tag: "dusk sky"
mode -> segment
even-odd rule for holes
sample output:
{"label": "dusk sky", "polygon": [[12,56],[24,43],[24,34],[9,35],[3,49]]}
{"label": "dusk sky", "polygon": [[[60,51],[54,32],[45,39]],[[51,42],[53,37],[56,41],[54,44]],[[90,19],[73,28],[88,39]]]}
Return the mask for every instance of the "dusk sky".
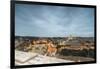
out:
{"label": "dusk sky", "polygon": [[15,35],[22,36],[31,36],[48,37],[66,37],[70,35],[85,37],[93,37],[94,35],[94,8],[90,8],[74,7],[70,7],[58,6],[54,6],[38,5],[34,5],[20,4],[16,4],[15,9]]}

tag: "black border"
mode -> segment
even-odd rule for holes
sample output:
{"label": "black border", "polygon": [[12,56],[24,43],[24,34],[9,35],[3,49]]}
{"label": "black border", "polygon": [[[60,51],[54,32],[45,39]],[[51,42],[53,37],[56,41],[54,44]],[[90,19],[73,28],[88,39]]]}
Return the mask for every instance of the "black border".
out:
{"label": "black border", "polygon": [[[96,54],[97,54],[96,49],[97,51],[96,46],[97,46],[96,39],[97,34],[96,33],[96,6],[94,5],[86,5],[74,4],[70,4],[56,3],[42,2],[27,1],[10,1],[10,5],[11,9],[10,7],[11,13],[10,11],[11,16],[10,14],[11,18],[10,16],[11,20],[11,22],[10,27],[11,25],[10,30],[10,43],[11,47],[9,48],[11,48],[10,53],[10,58],[11,56],[10,61],[10,67],[11,69],[22,68],[37,67],[41,67],[54,66],[69,65],[85,64],[96,63],[97,61],[96,57],[97,59]],[[31,65],[20,65],[22,66],[18,65],[20,66],[15,66],[15,48],[14,44],[15,38],[15,4],[29,4],[44,5],[59,6],[64,6],[77,7],[92,8],[94,8],[94,30],[95,44],[95,61],[83,62],[68,63],[59,63],[49,64],[45,64]]]}

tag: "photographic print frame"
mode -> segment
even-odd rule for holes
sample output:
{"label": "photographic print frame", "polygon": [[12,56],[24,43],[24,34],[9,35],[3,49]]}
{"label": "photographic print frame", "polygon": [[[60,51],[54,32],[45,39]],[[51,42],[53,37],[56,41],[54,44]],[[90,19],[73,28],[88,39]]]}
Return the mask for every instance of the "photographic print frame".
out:
{"label": "photographic print frame", "polygon": [[[15,68],[23,68],[34,67],[38,67],[53,66],[68,65],[83,64],[97,63],[96,62],[96,6],[92,5],[86,5],[74,4],[70,4],[56,3],[41,2],[35,2],[31,1],[33,2],[29,1],[11,1],[11,60],[10,58],[11,62],[11,67],[12,69]],[[15,27],[16,23],[15,25],[16,19],[16,14],[15,16],[16,12],[16,8],[15,8],[17,3],[18,4],[25,5],[23,4],[30,5],[34,5],[39,6],[37,5],[50,6],[54,7],[52,6],[56,7],[54,6],[59,7],[59,6],[62,7],[74,7],[81,8],[79,7],[84,8],[93,8],[94,9],[93,14],[94,12],[94,18],[93,16],[94,19],[94,23],[93,21],[94,25],[94,47],[95,45],[94,52],[94,61],[79,62],[75,62],[65,63],[61,62],[63,63],[58,63],[44,64],[38,64],[26,65],[28,64],[24,65],[15,65]]]}

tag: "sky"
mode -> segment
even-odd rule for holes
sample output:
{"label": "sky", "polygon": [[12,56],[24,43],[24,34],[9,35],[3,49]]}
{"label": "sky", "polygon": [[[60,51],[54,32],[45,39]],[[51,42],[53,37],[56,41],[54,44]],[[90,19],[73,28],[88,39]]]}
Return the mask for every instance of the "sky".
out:
{"label": "sky", "polygon": [[94,35],[94,8],[90,8],[76,7],[70,7],[58,6],[42,5],[37,5],[21,4],[16,4],[15,9],[15,35],[18,36],[28,36],[45,37],[66,37],[70,35],[84,37],[93,37]]}

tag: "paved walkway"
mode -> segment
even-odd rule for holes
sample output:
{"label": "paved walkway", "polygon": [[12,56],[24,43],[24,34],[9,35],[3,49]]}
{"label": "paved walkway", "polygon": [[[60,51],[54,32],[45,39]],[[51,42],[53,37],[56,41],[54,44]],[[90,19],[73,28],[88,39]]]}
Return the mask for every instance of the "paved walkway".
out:
{"label": "paved walkway", "polygon": [[15,64],[18,65],[26,65],[39,64],[44,64],[57,63],[66,63],[73,62],[73,61],[61,59],[54,57],[45,56],[35,53],[31,53],[19,51],[16,50],[15,53]]}

